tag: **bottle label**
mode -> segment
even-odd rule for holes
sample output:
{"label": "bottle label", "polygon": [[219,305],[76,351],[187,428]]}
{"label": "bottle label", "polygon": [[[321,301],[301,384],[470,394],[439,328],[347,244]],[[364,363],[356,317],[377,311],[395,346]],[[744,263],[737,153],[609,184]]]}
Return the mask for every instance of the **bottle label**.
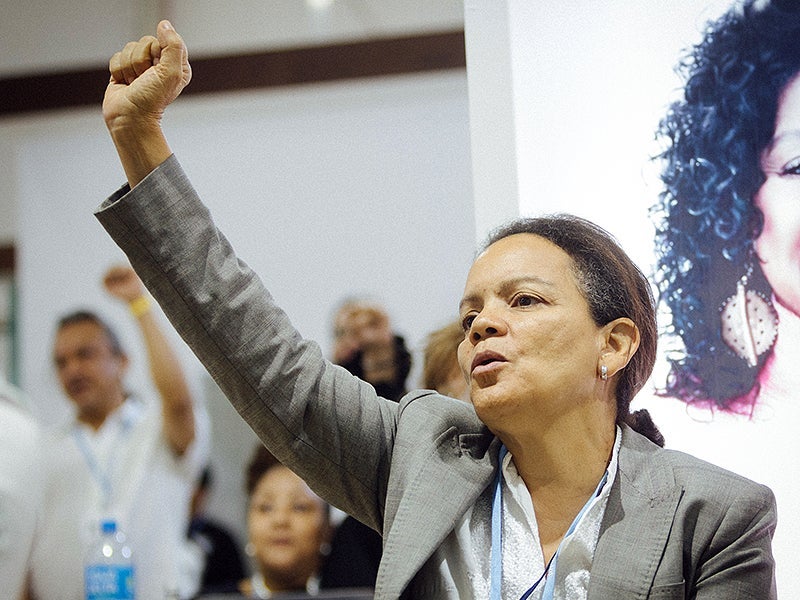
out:
{"label": "bottle label", "polygon": [[134,600],[134,568],[130,565],[101,565],[90,565],[85,568],[85,584],[86,600]]}

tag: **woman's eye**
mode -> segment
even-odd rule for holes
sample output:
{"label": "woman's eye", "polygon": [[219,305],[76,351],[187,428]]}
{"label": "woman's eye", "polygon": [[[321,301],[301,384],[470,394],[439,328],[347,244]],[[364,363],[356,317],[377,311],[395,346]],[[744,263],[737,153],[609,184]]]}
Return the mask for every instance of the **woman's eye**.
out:
{"label": "woman's eye", "polygon": [[467,316],[463,318],[461,323],[462,327],[465,332],[469,331],[475,318],[475,315],[467,315]]}
{"label": "woman's eye", "polygon": [[800,157],[791,161],[785,165],[781,171],[781,175],[796,175],[800,174]]}
{"label": "woman's eye", "polygon": [[531,306],[536,304],[537,300],[532,296],[524,294],[522,294],[515,297],[514,304],[518,306]]}

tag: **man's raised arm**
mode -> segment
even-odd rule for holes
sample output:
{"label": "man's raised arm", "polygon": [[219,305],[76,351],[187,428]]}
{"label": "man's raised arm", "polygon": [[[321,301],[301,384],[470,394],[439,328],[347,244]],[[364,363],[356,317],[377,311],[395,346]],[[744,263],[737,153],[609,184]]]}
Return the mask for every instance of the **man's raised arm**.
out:
{"label": "man's raised arm", "polygon": [[127,304],[139,327],[145,346],[151,378],[160,397],[163,420],[163,432],[168,445],[178,456],[183,455],[195,439],[195,412],[194,403],[179,358],[167,339],[149,305],[144,286],[132,268],[125,266],[117,266],[109,269],[104,276],[103,282],[106,289],[111,295]]}

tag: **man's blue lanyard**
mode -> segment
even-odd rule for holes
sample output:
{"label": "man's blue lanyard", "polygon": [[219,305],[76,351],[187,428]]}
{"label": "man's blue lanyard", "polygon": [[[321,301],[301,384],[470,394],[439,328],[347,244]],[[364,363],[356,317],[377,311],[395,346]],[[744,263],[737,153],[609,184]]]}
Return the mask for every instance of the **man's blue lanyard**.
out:
{"label": "man's blue lanyard", "polygon": [[[502,473],[504,459],[507,453],[507,448],[502,444],[498,456],[498,468],[495,480],[492,508],[491,539],[491,567],[490,600],[501,600],[502,572]],[[546,566],[542,574],[532,586],[521,596],[520,600],[527,600],[544,579],[545,583],[541,600],[552,600],[554,592],[556,567],[558,555],[562,546],[575,530],[582,517],[592,504],[594,500],[601,492],[608,478],[608,471],[606,470],[594,493],[585,504],[573,521],[555,553]],[[551,569],[553,570],[553,577],[546,577]]]}
{"label": "man's blue lanyard", "polygon": [[114,443],[105,468],[100,463],[90,444],[85,431],[77,424],[73,429],[73,436],[89,470],[92,477],[99,486],[102,497],[102,506],[104,510],[108,509],[111,501],[113,488],[112,477],[116,455],[123,440],[128,434],[132,426],[132,421],[123,414],[118,435]]}

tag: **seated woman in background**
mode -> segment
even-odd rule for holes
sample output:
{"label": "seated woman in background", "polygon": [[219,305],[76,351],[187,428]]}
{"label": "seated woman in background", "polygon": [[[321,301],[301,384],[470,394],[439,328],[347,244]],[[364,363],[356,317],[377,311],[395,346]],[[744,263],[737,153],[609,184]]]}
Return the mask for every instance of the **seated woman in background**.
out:
{"label": "seated woman in background", "polygon": [[248,501],[247,516],[247,530],[248,534],[247,553],[253,560],[256,571],[249,579],[239,582],[238,591],[252,598],[272,598],[284,592],[303,592],[314,593],[318,590],[317,575],[324,549],[328,543],[330,530],[328,505],[313,492],[300,477],[278,462],[266,448],[258,445],[247,468],[246,483]]}

